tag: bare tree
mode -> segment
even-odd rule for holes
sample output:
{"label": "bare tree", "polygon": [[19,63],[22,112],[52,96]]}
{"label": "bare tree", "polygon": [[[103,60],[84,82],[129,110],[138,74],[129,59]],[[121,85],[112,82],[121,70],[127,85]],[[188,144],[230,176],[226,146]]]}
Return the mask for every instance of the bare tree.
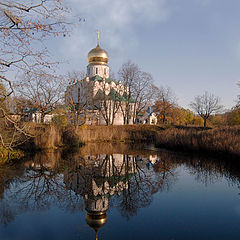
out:
{"label": "bare tree", "polygon": [[105,81],[104,80],[101,84],[101,89],[99,89],[97,93],[94,97],[94,104],[98,109],[100,113],[104,119],[106,123],[106,125],[112,125],[114,122],[116,115],[119,113],[122,101],[122,97],[119,92],[116,89],[112,88],[110,84]]}
{"label": "bare tree", "polygon": [[134,123],[136,119],[136,114],[140,111],[145,108],[150,101],[153,80],[151,74],[141,71],[139,67],[135,64],[129,61],[122,65],[119,71],[119,77],[122,82],[124,86],[124,96],[125,100],[122,104],[122,110],[124,117],[124,123],[129,124],[131,117]]}
{"label": "bare tree", "polygon": [[196,111],[199,116],[204,120],[204,127],[206,127],[207,120],[212,114],[217,113],[222,110],[223,106],[221,105],[220,104],[220,98],[210,93],[206,92],[202,95],[196,96],[193,102],[190,103],[191,108],[195,111]]}
{"label": "bare tree", "polygon": [[140,76],[140,70],[138,66],[130,61],[128,61],[122,65],[118,73],[121,80],[124,86],[124,94],[125,100],[121,107],[122,109],[123,116],[124,120],[124,124],[129,124],[130,120],[132,117],[132,115],[131,106],[133,102],[133,98],[134,86],[135,82],[138,81],[138,80]]}
{"label": "bare tree", "polygon": [[1,79],[9,84],[9,88],[8,95],[13,91],[12,86],[12,79],[8,77],[9,70],[14,71],[18,71],[26,73],[34,71],[39,68],[51,68],[53,61],[51,61],[43,40],[47,40],[51,36],[56,36],[60,35],[65,36],[69,33],[69,26],[71,25],[66,22],[66,14],[70,11],[65,7],[63,6],[62,1],[56,0],[51,1],[37,0],[38,1],[25,0],[15,1],[5,0],[0,2],[0,53],[1,51],[0,60],[0,79]]}
{"label": "bare tree", "polygon": [[165,124],[170,113],[171,113],[171,109],[176,106],[176,97],[171,88],[169,87],[165,87],[161,86],[160,88],[156,87],[154,87],[154,93],[156,101],[154,107],[154,109],[160,118],[163,124]]}
{"label": "bare tree", "polygon": [[[236,96],[238,97],[237,102],[237,103],[236,107],[239,108],[240,106],[240,95]],[[238,87],[240,87],[240,81],[237,83]]]}
{"label": "bare tree", "polygon": [[[50,70],[56,62],[51,59],[44,42],[51,37],[64,36],[68,35],[71,25],[66,20],[70,10],[63,5],[62,1],[56,0],[49,1],[41,0],[31,1],[33,0],[21,0],[17,1],[11,0],[0,1],[0,80],[4,83],[6,90],[4,93],[3,101],[6,101],[8,96],[10,96],[13,92],[13,81],[12,77],[17,71],[19,75],[30,74],[28,73],[34,74],[40,71]],[[24,134],[24,130],[25,126],[21,126],[8,115],[8,111],[0,105],[0,114],[1,122],[13,126],[12,133],[7,137],[15,137],[17,133]],[[1,141],[0,145],[5,146],[12,146],[11,142],[16,140],[7,138],[7,143],[4,142],[1,134],[0,135]],[[6,129],[1,127],[1,133]]]}
{"label": "bare tree", "polygon": [[149,73],[143,72],[141,70],[139,78],[137,78],[135,83],[134,84],[133,88],[134,92],[133,91],[134,107],[133,114],[134,112],[133,118],[133,122],[135,122],[137,117],[137,113],[141,112],[144,109],[149,105],[151,105],[152,91],[153,80],[151,75]]}
{"label": "bare tree", "polygon": [[74,72],[69,72],[66,78],[69,83],[69,87],[68,85],[66,92],[65,90],[65,102],[70,108],[70,116],[73,121],[75,125],[81,125],[85,123],[86,121],[87,113],[93,113],[94,111],[93,87],[93,83],[91,81],[87,81],[86,77],[86,73],[82,71],[72,71]]}
{"label": "bare tree", "polygon": [[55,77],[44,72],[40,72],[39,74],[34,74],[30,73],[21,77],[23,78],[17,82],[15,86],[18,93],[19,93],[33,104],[31,105],[36,108],[41,114],[41,122],[45,121],[44,120],[44,116],[49,112],[55,109],[58,103],[63,100],[63,94],[65,87],[64,83],[63,78],[59,77]]}
{"label": "bare tree", "polygon": [[6,149],[11,149],[17,146],[21,143],[22,143],[28,139],[33,136],[29,133],[29,130],[27,125],[19,125],[18,123],[9,113],[8,105],[6,104],[8,99],[11,98],[6,94],[6,90],[0,81],[0,147],[2,147]]}

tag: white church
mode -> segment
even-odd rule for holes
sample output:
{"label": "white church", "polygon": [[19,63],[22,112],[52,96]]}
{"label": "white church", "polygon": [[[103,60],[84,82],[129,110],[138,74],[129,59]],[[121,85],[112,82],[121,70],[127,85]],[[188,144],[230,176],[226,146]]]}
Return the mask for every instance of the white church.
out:
{"label": "white church", "polygon": [[110,78],[110,69],[108,65],[109,57],[107,52],[99,46],[99,34],[98,32],[98,39],[96,48],[93,48],[88,54],[88,58],[87,73],[85,78],[75,83],[68,86],[65,95],[65,101],[66,105],[71,105],[75,107],[76,113],[84,124],[91,125],[115,125],[134,124],[133,120],[136,113],[136,108],[134,100],[129,95],[129,89],[122,84],[120,80],[117,82]]}

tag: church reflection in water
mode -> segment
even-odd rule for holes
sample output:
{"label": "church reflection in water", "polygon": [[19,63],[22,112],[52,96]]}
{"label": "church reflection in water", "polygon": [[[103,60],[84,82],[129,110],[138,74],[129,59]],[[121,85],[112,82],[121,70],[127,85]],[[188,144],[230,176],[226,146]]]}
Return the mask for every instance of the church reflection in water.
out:
{"label": "church reflection in water", "polygon": [[4,183],[2,190],[0,187],[0,224],[7,226],[10,222],[14,221],[16,216],[29,212],[36,211],[46,211],[51,210],[51,207],[56,207],[61,211],[74,213],[86,210],[86,222],[91,228],[95,230],[97,238],[99,229],[103,227],[107,222],[111,225],[107,215],[108,209],[113,207],[120,213],[123,218],[129,219],[137,214],[140,209],[150,205],[153,199],[153,195],[159,191],[165,191],[169,189],[175,181],[177,174],[175,174],[176,164],[162,156],[156,155],[153,151],[141,152],[138,156],[136,150],[129,154],[97,154],[86,151],[88,153],[78,153],[62,159],[60,154],[52,153],[37,154],[34,159],[30,159],[16,165],[16,170],[7,168],[0,170],[0,183]]}
{"label": "church reflection in water", "polygon": [[[181,186],[186,183],[186,179],[195,179],[197,186],[212,187],[216,182],[218,190],[219,182],[223,180],[227,182],[229,186],[234,186],[238,189],[240,185],[239,163],[219,158],[213,159],[207,157],[194,155],[187,156],[167,151],[155,152],[151,150],[137,150],[130,148],[126,150],[118,145],[117,149],[112,149],[107,145],[102,147],[88,146],[76,153],[64,156],[58,152],[47,152],[36,154],[34,157],[21,162],[0,167],[0,233],[6,230],[12,231],[12,226],[21,219],[31,222],[33,214],[37,213],[36,219],[47,223],[59,233],[59,224],[65,225],[68,219],[64,217],[58,221],[51,221],[50,215],[55,218],[56,212],[70,218],[72,232],[76,231],[82,239],[89,239],[89,232],[94,233],[87,225],[94,229],[97,237],[99,229],[105,235],[110,235],[112,230],[116,230],[116,217],[122,220],[128,220],[137,215],[137,219],[144,219],[141,209],[151,206],[156,194],[157,199],[167,197],[166,193],[171,189],[171,196],[183,196],[172,187],[179,181]],[[86,221],[85,228],[79,228],[79,221]],[[44,231],[43,224],[34,225],[34,227]],[[86,218],[80,214],[75,218],[74,213],[86,212]],[[29,239],[27,230],[25,236],[17,239]],[[165,206],[159,203],[153,207],[161,208]],[[46,217],[39,220],[39,213]],[[99,149],[108,154],[99,154]],[[117,151],[122,154],[109,154]],[[189,191],[189,185],[185,191]],[[114,213],[110,210],[114,207]],[[161,216],[166,217],[165,213]],[[19,228],[23,227],[20,223]],[[66,232],[63,228],[62,233]]]}
{"label": "church reflection in water", "polygon": [[153,165],[157,160],[157,155],[147,157],[143,157],[119,154],[100,154],[93,156],[89,155],[79,158],[74,168],[68,169],[64,175],[64,182],[69,189],[73,190],[76,194],[80,194],[84,199],[86,213],[86,221],[89,226],[95,230],[97,240],[97,234],[99,229],[104,226],[107,221],[107,212],[109,205],[109,201],[112,196],[116,195],[120,196],[122,191],[128,189],[130,180],[137,172],[140,165]]}

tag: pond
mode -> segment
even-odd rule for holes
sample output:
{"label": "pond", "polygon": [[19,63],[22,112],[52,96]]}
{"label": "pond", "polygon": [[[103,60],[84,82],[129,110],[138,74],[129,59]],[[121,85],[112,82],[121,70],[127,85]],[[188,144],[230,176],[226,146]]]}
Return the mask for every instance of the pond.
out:
{"label": "pond", "polygon": [[117,144],[88,144],[74,153],[46,152],[37,154],[30,159],[26,159],[16,164],[0,167],[0,239],[28,240],[81,239],[159,239],[167,239],[171,240],[186,239],[240,239],[240,163],[229,159],[222,159],[172,152],[153,148],[149,146]]}

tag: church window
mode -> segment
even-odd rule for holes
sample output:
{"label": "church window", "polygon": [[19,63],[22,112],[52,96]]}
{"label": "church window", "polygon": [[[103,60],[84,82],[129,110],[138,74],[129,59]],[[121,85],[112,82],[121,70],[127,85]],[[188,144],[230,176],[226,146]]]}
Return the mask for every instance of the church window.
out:
{"label": "church window", "polygon": [[96,68],[96,74],[98,74],[98,68]]}
{"label": "church window", "polygon": [[104,68],[104,73],[106,76],[106,68]]}
{"label": "church window", "polygon": [[90,68],[88,68],[88,75],[90,75]]}

